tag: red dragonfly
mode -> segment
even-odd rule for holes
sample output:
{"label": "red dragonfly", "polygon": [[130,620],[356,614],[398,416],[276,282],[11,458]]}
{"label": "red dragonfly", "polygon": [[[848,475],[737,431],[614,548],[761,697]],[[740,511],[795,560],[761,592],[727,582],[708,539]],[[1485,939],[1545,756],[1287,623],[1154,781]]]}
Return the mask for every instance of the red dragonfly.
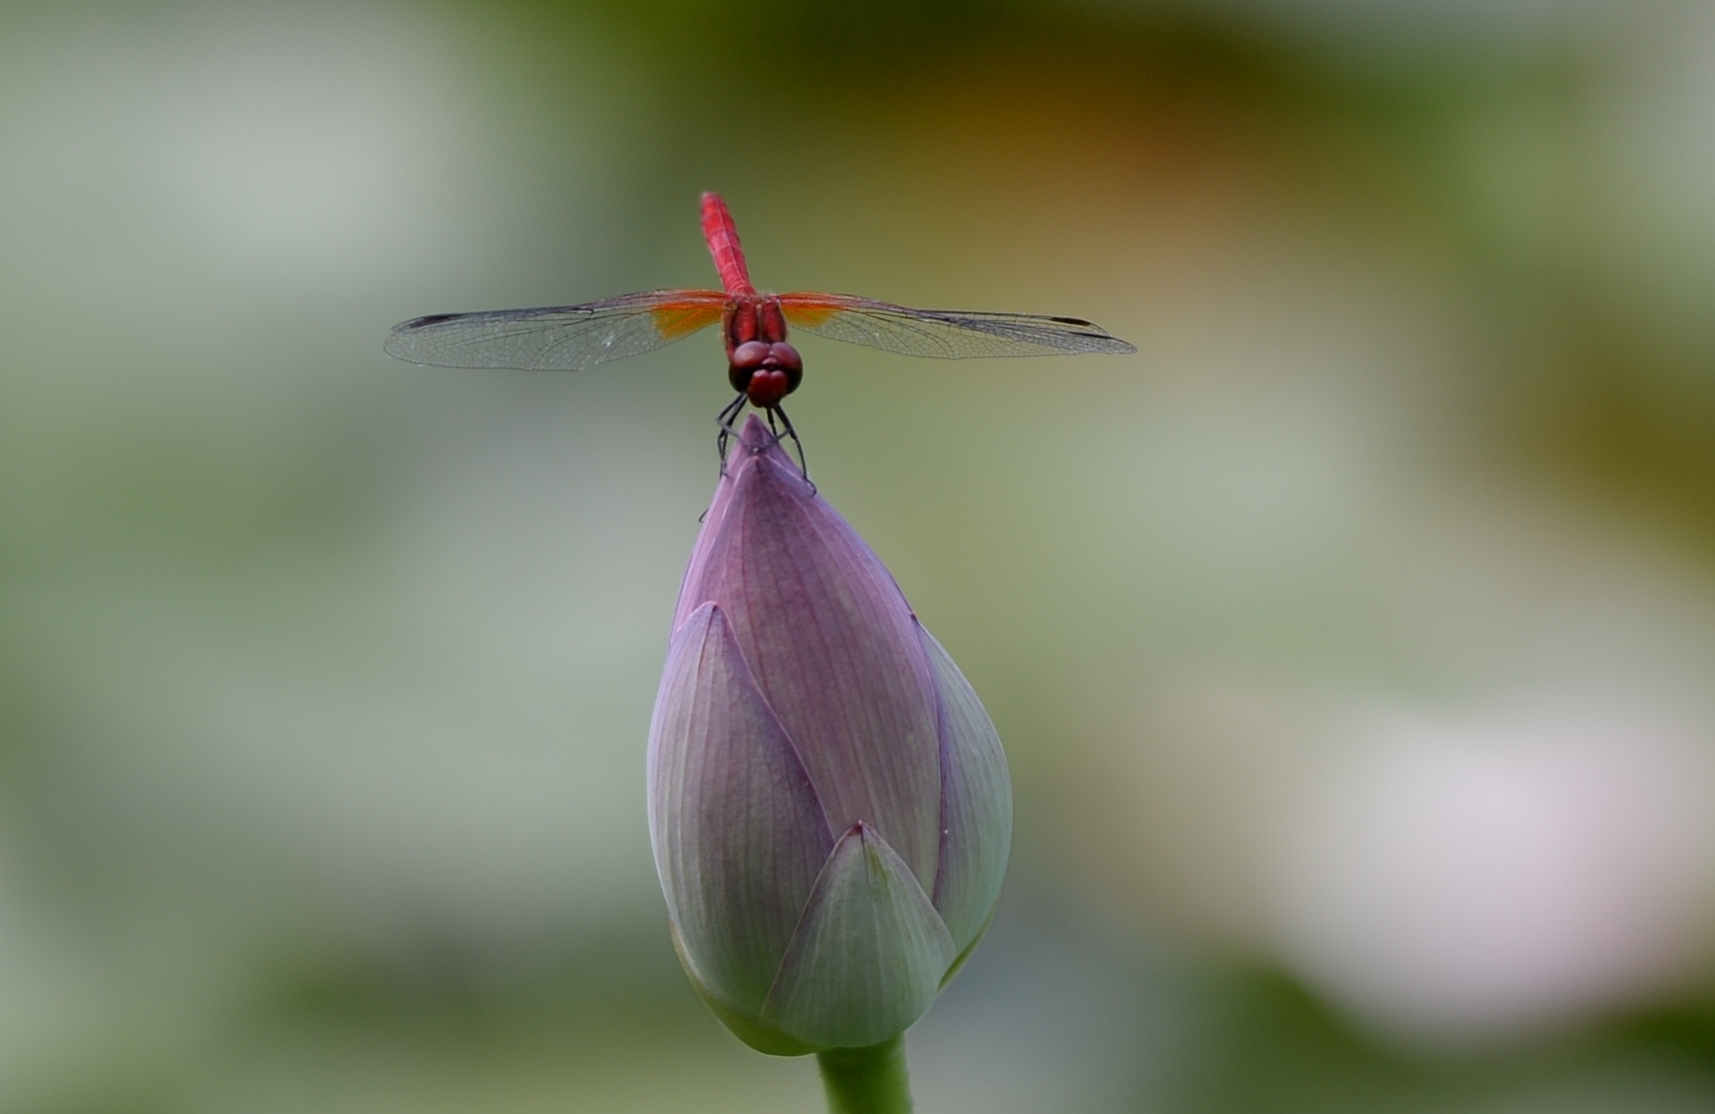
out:
{"label": "red dragonfly", "polygon": [[956,359],[1093,353],[1132,354],[1136,348],[1085,319],[991,312],[914,309],[863,297],[815,292],[764,294],[752,286],[732,215],[717,193],[702,195],[702,229],[725,290],[654,290],[577,305],[421,316],[397,325],[383,347],[388,354],[413,363],[451,367],[573,371],[652,350],[720,322],[729,362],[729,380],[739,395],[720,413],[722,460],[733,422],[747,402],[781,420],[789,437],[798,438],[780,404],[802,381],[802,358],[786,340],[788,324],[814,334],[907,355]]}

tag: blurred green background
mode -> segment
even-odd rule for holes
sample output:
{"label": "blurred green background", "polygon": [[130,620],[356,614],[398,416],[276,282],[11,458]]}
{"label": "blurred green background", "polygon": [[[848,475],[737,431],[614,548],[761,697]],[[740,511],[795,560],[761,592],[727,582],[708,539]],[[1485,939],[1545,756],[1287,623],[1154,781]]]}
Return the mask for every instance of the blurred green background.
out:
{"label": "blurred green background", "polygon": [[8,4],[0,9],[0,1109],[28,1114],[816,1110],[813,1063],[765,1059],[738,1044],[696,1003],[669,949],[643,814],[643,745],[679,576],[715,477],[712,415],[729,396],[713,335],[579,376],[413,368],[381,355],[387,328],[418,313],[559,303],[715,279],[696,225],[699,190],[725,193],[762,287],[836,290],[918,305],[1085,315],[1140,346],[1138,357],[937,364],[810,340],[794,410],[820,490],[863,531],[987,701],[1013,761],[1019,825],[1007,894],[987,943],[910,1038],[923,1112],[1674,1114],[1715,1108],[1715,8],[1699,0],[1213,0],[328,4],[238,4]]}

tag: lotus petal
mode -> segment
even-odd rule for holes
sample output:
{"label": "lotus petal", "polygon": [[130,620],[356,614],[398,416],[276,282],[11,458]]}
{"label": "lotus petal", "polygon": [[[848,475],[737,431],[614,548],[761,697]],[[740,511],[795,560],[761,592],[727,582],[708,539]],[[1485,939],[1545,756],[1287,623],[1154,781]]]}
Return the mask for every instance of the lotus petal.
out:
{"label": "lotus petal", "polygon": [[817,1046],[860,1047],[876,1044],[904,1030],[927,1009],[956,953],[952,938],[924,892],[903,861],[874,829],[860,821],[844,834],[827,861],[761,1015],[766,1023],[798,1039]]}
{"label": "lotus petal", "polygon": [[725,1001],[711,988],[687,952],[676,926],[669,919],[669,931],[677,955],[693,988],[704,1003],[731,1032],[747,1045],[762,1053],[781,1056],[798,1056],[818,1051],[817,1047],[789,1036]]}
{"label": "lotus petal", "polygon": [[980,937],[996,907],[1009,856],[1012,824],[1012,799],[1007,765],[997,732],[975,692],[944,648],[922,626],[917,627],[937,680],[943,799],[941,859],[934,889],[934,902],[962,957]]}
{"label": "lotus petal", "polygon": [[834,842],[814,787],[784,730],[757,689],[722,611],[711,603],[695,610],[672,638],[651,732],[648,781],[650,822],[658,869],[672,919],[686,953],[709,992],[741,1011],[759,1011]]}

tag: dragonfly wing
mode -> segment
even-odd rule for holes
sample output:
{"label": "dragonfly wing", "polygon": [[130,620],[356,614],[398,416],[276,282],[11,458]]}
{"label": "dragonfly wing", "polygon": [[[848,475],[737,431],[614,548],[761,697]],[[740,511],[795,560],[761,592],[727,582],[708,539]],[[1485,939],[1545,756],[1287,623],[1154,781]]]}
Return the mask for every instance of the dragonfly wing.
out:
{"label": "dragonfly wing", "polygon": [[388,354],[412,363],[463,368],[510,368],[530,370],[575,370],[653,350],[720,321],[727,295],[712,290],[669,290],[637,293],[580,305],[424,316],[396,325],[383,347]]}
{"label": "dragonfly wing", "polygon": [[793,293],[779,296],[783,312],[790,325],[817,335],[908,355],[943,358],[1010,357],[1094,353],[1126,354],[1137,351],[1134,345],[1112,336],[1094,323],[1075,318],[1007,313],[922,310],[851,296],[815,293]]}

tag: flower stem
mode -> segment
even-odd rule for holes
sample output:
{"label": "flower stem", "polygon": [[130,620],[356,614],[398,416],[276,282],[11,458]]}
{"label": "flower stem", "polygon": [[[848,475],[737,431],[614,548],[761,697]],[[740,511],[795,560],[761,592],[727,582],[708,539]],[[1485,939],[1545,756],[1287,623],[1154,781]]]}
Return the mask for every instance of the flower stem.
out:
{"label": "flower stem", "polygon": [[817,1054],[828,1099],[830,1114],[910,1114],[913,1108],[902,1033],[887,1041],[869,1047],[832,1049]]}

